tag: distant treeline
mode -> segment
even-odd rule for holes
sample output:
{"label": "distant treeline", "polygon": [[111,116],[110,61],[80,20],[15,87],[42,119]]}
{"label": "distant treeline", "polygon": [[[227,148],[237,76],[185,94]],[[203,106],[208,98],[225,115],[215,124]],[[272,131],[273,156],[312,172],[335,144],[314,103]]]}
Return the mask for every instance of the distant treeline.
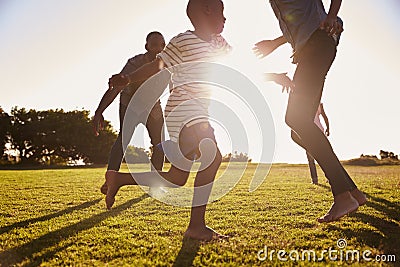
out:
{"label": "distant treeline", "polygon": [[238,153],[236,150],[233,154],[231,153],[228,154],[224,156],[223,157],[222,161],[225,162],[249,162],[249,164],[252,160],[248,155],[247,153],[241,153],[243,152]]}
{"label": "distant treeline", "polygon": [[[37,164],[54,165],[64,165],[76,162],[98,164],[103,164],[107,163],[109,151],[117,136],[109,122],[105,121],[105,127],[97,138],[94,134],[89,111],[85,110],[76,110],[67,112],[62,109],[39,111],[32,109],[19,108],[14,107],[9,115],[0,108],[0,145],[1,157],[0,164],[10,164],[33,165]],[[131,155],[130,159],[134,159],[139,163],[148,162],[148,156],[142,148],[129,147],[128,152]]]}
{"label": "distant treeline", "polygon": [[348,165],[369,166],[390,165],[400,165],[399,155],[395,155],[395,153],[388,151],[380,150],[379,157],[375,155],[366,155],[362,154],[359,158],[349,160],[344,162],[344,163]]}

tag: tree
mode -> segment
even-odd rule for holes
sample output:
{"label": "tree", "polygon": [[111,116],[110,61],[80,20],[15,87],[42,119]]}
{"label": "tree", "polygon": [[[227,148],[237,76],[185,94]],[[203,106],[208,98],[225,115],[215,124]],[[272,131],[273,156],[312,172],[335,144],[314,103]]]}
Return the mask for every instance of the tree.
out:
{"label": "tree", "polygon": [[389,152],[382,150],[380,150],[380,156],[382,160],[385,159],[389,157]]}
{"label": "tree", "polygon": [[129,145],[125,154],[125,162],[128,163],[148,163],[150,162],[148,152],[147,154],[144,148],[138,148],[130,145],[130,147]]}
{"label": "tree", "polygon": [[236,151],[235,150],[234,154],[230,153],[224,156],[222,160],[224,162],[251,162],[252,160],[253,159],[249,158],[247,153],[239,153]]}
{"label": "tree", "polygon": [[392,152],[389,152],[388,155],[389,158],[393,160],[398,160],[398,155],[396,155]]}
{"label": "tree", "polygon": [[47,163],[53,159],[63,159],[66,161],[83,159],[86,163],[90,162],[95,163],[107,163],[108,155],[111,146],[117,137],[108,121],[105,124],[105,128],[99,137],[94,136],[88,110],[64,112],[62,109],[43,111],[20,109],[16,107],[11,110],[11,129],[10,134],[11,148],[19,151],[22,163]]}
{"label": "tree", "polygon": [[8,160],[6,152],[6,146],[10,141],[11,118],[0,106],[0,151],[1,151],[0,155],[0,159],[2,162]]}
{"label": "tree", "polygon": [[381,160],[387,159],[398,160],[398,155],[395,155],[394,152],[387,151],[381,150],[380,149],[380,154]]}

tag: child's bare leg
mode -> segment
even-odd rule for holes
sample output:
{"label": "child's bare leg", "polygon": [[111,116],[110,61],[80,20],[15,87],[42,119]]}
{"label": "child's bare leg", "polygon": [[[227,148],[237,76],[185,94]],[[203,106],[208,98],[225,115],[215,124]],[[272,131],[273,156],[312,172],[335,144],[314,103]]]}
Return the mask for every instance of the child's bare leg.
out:
{"label": "child's bare leg", "polygon": [[107,209],[111,209],[111,208],[115,201],[115,196],[121,187],[127,185],[139,185],[153,187],[176,187],[183,186],[186,182],[189,176],[189,172],[183,171],[173,166],[168,172],[156,172],[132,173],[124,173],[113,171],[107,171],[105,176],[106,176],[107,189],[106,200]]}
{"label": "child's bare leg", "polygon": [[125,185],[136,185],[136,183],[130,173],[121,173],[116,171],[108,170],[105,175],[107,187],[106,198],[106,203],[107,209],[109,209],[110,210],[115,201],[115,196],[120,188]]}
{"label": "child's bare leg", "polygon": [[226,238],[226,236],[219,234],[212,229],[206,226],[205,220],[206,204],[208,201],[212,188],[213,183],[215,179],[216,174],[221,163],[222,156],[218,150],[216,157],[209,167],[203,170],[198,172],[195,179],[195,184],[193,200],[191,212],[190,222],[188,227],[185,233],[185,237],[205,241],[209,241],[216,238]]}

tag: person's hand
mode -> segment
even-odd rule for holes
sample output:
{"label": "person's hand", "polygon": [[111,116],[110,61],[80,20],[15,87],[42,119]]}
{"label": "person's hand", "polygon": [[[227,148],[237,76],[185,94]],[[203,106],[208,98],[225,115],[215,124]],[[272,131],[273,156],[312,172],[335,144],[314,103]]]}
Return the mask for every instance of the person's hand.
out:
{"label": "person's hand", "polygon": [[293,81],[287,76],[287,73],[276,73],[278,74],[273,74],[272,78],[271,75],[272,74],[266,74],[268,80],[271,80],[278,84],[282,86],[282,93],[286,90],[287,93],[292,92],[295,90],[295,85]]}
{"label": "person's hand", "polygon": [[279,45],[277,41],[275,40],[264,40],[255,44],[253,51],[257,57],[261,59],[267,56],[273,52],[273,51],[279,47]]}
{"label": "person's hand", "polygon": [[118,74],[114,74],[109,80],[109,88],[118,87],[124,87],[128,85],[129,84],[129,80],[127,76],[126,75]]}
{"label": "person's hand", "polygon": [[97,136],[99,135],[99,131],[103,129],[104,125],[104,118],[102,114],[103,113],[98,113],[96,112],[93,118],[93,128],[95,136]]}
{"label": "person's hand", "polygon": [[328,15],[325,20],[323,20],[320,24],[320,28],[321,30],[325,30],[330,36],[335,35],[337,35],[343,32],[343,28],[341,24],[338,20],[337,17],[332,17]]}
{"label": "person's hand", "polygon": [[328,126],[327,129],[325,131],[325,135],[328,136],[330,135],[330,130]]}

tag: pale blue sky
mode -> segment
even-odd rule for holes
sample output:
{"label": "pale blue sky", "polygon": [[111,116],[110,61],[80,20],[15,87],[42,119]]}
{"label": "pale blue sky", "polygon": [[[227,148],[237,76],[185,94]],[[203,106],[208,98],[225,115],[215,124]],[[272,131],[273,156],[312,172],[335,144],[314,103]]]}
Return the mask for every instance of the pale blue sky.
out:
{"label": "pale blue sky", "polygon": [[[186,0],[159,1],[155,0],[140,1],[122,0],[113,1],[101,0],[0,0],[0,74],[0,106],[9,112],[13,106],[39,109],[62,108],[66,110],[86,108],[94,112],[102,95],[107,88],[108,78],[113,74],[119,72],[129,57],[144,51],[144,39],[147,33],[154,30],[160,30],[168,40],[176,34],[192,28],[185,14]],[[400,46],[400,24],[398,18],[400,3],[396,0],[375,1],[371,0],[351,0],[343,2],[340,14],[345,23],[345,29],[335,62],[328,76],[323,97],[325,108],[331,122],[331,141],[339,157],[345,159],[357,157],[361,154],[377,154],[381,148],[400,154],[399,129],[399,108],[400,90],[397,79],[400,75],[398,50]],[[259,62],[251,53],[252,45],[260,40],[273,38],[280,34],[278,24],[266,0],[252,0],[250,5],[244,6],[242,1],[225,1],[227,22],[223,35],[234,48],[231,64],[253,80],[264,93],[274,117],[277,136],[275,162],[306,162],[305,153],[290,140],[289,130],[284,123],[284,117],[287,95],[280,93],[280,87],[263,82],[258,78],[262,72],[288,72],[292,74],[294,70],[289,58],[291,51],[289,46],[278,49],[275,54]],[[113,125],[118,125],[118,99],[105,113],[106,119],[111,120]],[[135,137],[135,143],[147,146],[148,138],[143,142],[143,132]]]}

